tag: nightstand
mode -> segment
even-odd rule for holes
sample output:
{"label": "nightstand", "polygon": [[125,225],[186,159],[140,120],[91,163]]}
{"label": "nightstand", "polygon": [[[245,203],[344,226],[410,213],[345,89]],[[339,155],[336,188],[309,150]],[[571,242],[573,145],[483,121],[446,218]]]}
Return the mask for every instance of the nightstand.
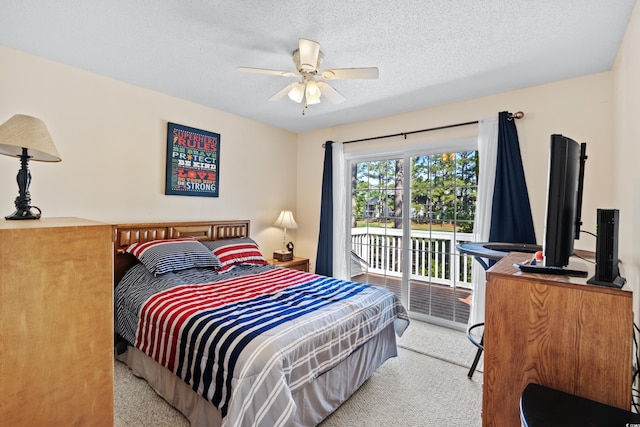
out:
{"label": "nightstand", "polygon": [[294,256],[293,260],[287,261],[278,261],[273,259],[269,259],[268,262],[273,265],[302,271],[309,272],[309,258],[295,257]]}

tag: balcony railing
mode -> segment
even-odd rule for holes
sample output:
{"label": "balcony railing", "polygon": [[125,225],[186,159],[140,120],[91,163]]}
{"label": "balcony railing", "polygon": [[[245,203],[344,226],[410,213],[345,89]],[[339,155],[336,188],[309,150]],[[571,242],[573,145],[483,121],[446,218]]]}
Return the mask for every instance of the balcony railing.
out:
{"label": "balcony railing", "polygon": [[[461,254],[456,249],[457,244],[473,241],[473,233],[468,233],[412,230],[410,234],[410,244],[409,253],[411,257],[410,268],[410,280],[417,280],[452,286],[471,289],[471,265],[474,259],[470,256]],[[402,258],[403,254],[402,235],[403,229],[370,227],[372,228],[351,228],[351,250],[367,264],[367,272],[402,278]]]}

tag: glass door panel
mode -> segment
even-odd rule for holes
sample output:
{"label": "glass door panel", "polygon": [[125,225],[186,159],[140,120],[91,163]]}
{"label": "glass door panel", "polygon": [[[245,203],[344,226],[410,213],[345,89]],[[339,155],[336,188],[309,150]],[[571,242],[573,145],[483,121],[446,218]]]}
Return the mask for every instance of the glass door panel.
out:
{"label": "glass door panel", "polygon": [[401,159],[387,159],[379,161],[355,162],[351,170],[352,177],[351,248],[351,276],[353,281],[366,282],[388,288],[400,297],[402,293],[401,287],[402,275],[402,231],[403,209],[402,205],[403,185]]}
{"label": "glass door panel", "polygon": [[471,257],[458,255],[456,244],[472,240],[473,222],[477,193],[478,151],[460,152],[410,156],[371,161],[355,161],[351,163],[351,280],[371,283],[388,288],[398,295],[411,313],[453,324],[465,325],[469,315],[469,303],[471,292]]}

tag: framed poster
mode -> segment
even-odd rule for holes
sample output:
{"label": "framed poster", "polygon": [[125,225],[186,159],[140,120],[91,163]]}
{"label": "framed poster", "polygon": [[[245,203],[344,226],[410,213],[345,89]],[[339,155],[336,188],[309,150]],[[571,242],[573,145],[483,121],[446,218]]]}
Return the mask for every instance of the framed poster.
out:
{"label": "framed poster", "polygon": [[165,195],[177,195],[218,197],[219,187],[219,170],[220,138],[219,134],[169,122],[167,135],[166,182]]}

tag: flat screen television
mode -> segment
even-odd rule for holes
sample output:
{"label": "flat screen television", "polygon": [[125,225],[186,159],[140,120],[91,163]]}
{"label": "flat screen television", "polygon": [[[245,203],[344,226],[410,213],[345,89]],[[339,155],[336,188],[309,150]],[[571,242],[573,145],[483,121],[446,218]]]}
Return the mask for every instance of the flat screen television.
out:
{"label": "flat screen television", "polygon": [[579,239],[580,234],[584,170],[586,158],[586,144],[577,142],[572,139],[559,134],[551,134],[546,214],[543,248],[544,266],[549,267],[563,268],[569,265],[569,258],[574,254],[574,240]]}

